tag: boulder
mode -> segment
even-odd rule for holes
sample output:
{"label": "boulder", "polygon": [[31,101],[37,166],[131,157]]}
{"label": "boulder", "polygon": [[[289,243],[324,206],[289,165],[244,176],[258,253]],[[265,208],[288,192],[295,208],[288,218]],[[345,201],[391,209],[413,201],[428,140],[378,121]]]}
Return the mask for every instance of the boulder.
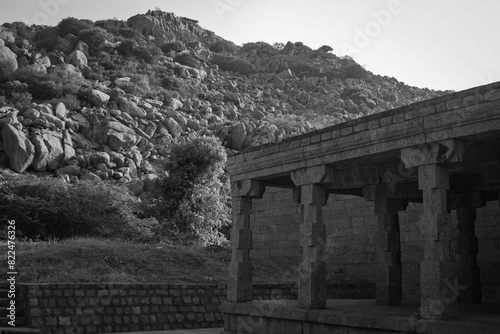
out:
{"label": "boulder", "polygon": [[73,148],[69,149],[69,144],[71,144],[71,137],[66,138],[66,136],[58,132],[50,131],[43,131],[42,133],[34,137],[34,139],[36,150],[35,158],[33,161],[33,166],[37,171],[53,170],[57,169],[75,155]]}
{"label": "boulder", "polygon": [[17,56],[8,48],[4,46],[0,46],[0,79],[14,72],[18,69]]}
{"label": "boulder", "polygon": [[171,98],[169,105],[172,109],[177,110],[183,108],[183,103],[179,100],[175,98]]}
{"label": "boulder", "polygon": [[63,175],[65,174],[71,176],[79,176],[82,168],[77,165],[67,165],[67,166],[60,168],[56,170],[56,175]]}
{"label": "boulder", "polygon": [[97,153],[93,153],[90,157],[90,161],[92,165],[92,166],[96,166],[101,163],[108,165],[111,159],[109,154],[105,152],[95,152]]}
{"label": "boulder", "polygon": [[106,106],[110,99],[109,95],[101,91],[95,89],[91,89],[88,93],[88,97],[89,101],[93,106],[100,107]]}
{"label": "boulder", "polygon": [[241,122],[236,124],[233,128],[231,132],[230,141],[230,147],[236,150],[237,150],[241,149],[245,140],[247,136],[246,128],[245,127],[244,123],[241,123]]}
{"label": "boulder", "polygon": [[143,181],[138,179],[134,179],[129,183],[127,185],[128,189],[135,195],[133,196],[140,196],[142,193],[144,189],[144,183]]}
{"label": "boulder", "polygon": [[101,178],[95,174],[91,172],[86,172],[88,173],[84,173],[80,178],[80,180],[87,181],[98,182],[102,182]]}
{"label": "boulder", "polygon": [[130,150],[130,154],[133,160],[138,168],[141,167],[143,158],[141,153],[138,147],[136,146],[132,146]]}
{"label": "boulder", "polygon": [[66,63],[73,65],[76,68],[81,68],[79,69],[86,67],[88,64],[88,60],[86,55],[82,51],[78,50],[77,50],[68,55],[66,59]]}
{"label": "boulder", "polygon": [[147,116],[147,115],[146,111],[145,111],[134,103],[121,96],[120,96],[115,99],[115,102],[118,106],[120,110],[121,111],[126,113],[133,117],[143,118]]}
{"label": "boulder", "polygon": [[111,132],[108,137],[108,145],[114,150],[118,150],[119,148],[123,148],[125,149],[134,146],[138,138],[134,135],[126,133],[112,132]]}
{"label": "boulder", "polygon": [[23,172],[29,167],[33,160],[35,153],[34,145],[29,141],[25,134],[9,124],[6,124],[2,126],[1,134],[4,152],[9,159],[10,168],[17,172]]}
{"label": "boulder", "polygon": [[90,56],[89,53],[89,47],[86,43],[82,41],[78,41],[74,49],[74,51],[79,51],[83,53],[87,58]]}
{"label": "boulder", "polygon": [[36,133],[32,139],[32,142],[35,149],[35,153],[34,158],[31,165],[36,171],[45,171],[47,166],[48,160],[49,152],[42,135]]}
{"label": "boulder", "polygon": [[174,138],[180,137],[182,133],[182,127],[172,118],[168,118],[161,122],[167,127],[167,128],[171,136]]}
{"label": "boulder", "polygon": [[124,167],[125,163],[125,157],[123,154],[112,151],[108,153],[110,154],[109,155],[111,160],[116,166],[118,168]]}
{"label": "boulder", "polygon": [[54,109],[55,116],[61,119],[65,119],[68,113],[68,111],[64,103],[59,101],[55,107],[55,111]]}
{"label": "boulder", "polygon": [[2,26],[0,26],[0,40],[4,41],[6,43],[14,43],[15,41],[15,36],[12,30],[6,27]]}
{"label": "boulder", "polygon": [[168,110],[166,114],[167,116],[172,118],[180,125],[183,130],[185,130],[187,126],[187,121],[185,117],[178,112],[174,110]]}

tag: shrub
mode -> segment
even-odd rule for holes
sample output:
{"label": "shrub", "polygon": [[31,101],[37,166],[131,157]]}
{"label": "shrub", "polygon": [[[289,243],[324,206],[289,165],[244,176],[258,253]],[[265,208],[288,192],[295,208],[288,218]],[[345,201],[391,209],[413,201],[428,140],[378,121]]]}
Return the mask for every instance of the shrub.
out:
{"label": "shrub", "polygon": [[170,53],[172,51],[176,52],[180,52],[184,50],[185,49],[184,45],[180,42],[168,42],[170,43],[166,43],[160,46],[160,49],[166,54]]}
{"label": "shrub", "polygon": [[342,75],[343,79],[349,78],[360,79],[364,79],[368,77],[369,73],[365,68],[356,62],[353,58],[349,56],[346,56],[341,59],[341,62],[343,66],[343,71]]}
{"label": "shrub", "polygon": [[124,56],[127,57],[133,54],[134,50],[138,47],[138,45],[136,41],[131,39],[128,39],[123,41],[116,47],[116,52],[117,50],[119,54]]}
{"label": "shrub", "polygon": [[[5,228],[7,220],[16,220],[16,236],[21,239],[41,240],[56,239],[62,239],[77,236],[95,236],[140,240],[138,221],[132,211],[136,204],[133,197],[121,188],[107,184],[88,181],[81,181],[76,184],[68,184],[61,179],[46,177],[37,178],[31,175],[25,176],[3,171],[0,175],[0,228]],[[138,234],[136,239],[134,234]]]}
{"label": "shrub", "polygon": [[84,42],[89,46],[89,53],[97,55],[98,53],[98,47],[103,41],[107,40],[112,42],[114,40],[114,36],[108,32],[104,29],[99,27],[94,27],[94,28],[83,30],[78,33],[78,38]]}
{"label": "shrub", "polygon": [[247,43],[243,44],[242,48],[241,49],[242,52],[249,52],[253,50],[254,50],[258,53],[256,54],[262,55],[273,56],[279,54],[279,51],[270,44],[262,41],[258,41],[260,42],[255,42]]}
{"label": "shrub", "polygon": [[220,54],[214,54],[210,63],[218,65],[221,70],[228,71],[237,72],[241,74],[247,75],[252,74],[257,72],[255,66],[244,60],[236,57],[231,56],[227,56]]}
{"label": "shrub", "polygon": [[66,35],[71,34],[77,36],[83,30],[87,30],[93,28],[93,24],[86,20],[82,20],[72,17],[68,17],[63,19],[59,22],[57,26],[59,30],[60,37],[65,37]]}
{"label": "shrub", "polygon": [[32,95],[33,99],[43,100],[62,97],[69,94],[73,95],[77,94],[81,87],[89,84],[79,73],[69,73],[56,68],[48,74],[40,73],[28,67],[26,67],[18,70],[12,74],[12,79],[28,85],[27,91]]}
{"label": "shrub", "polygon": [[306,62],[289,62],[289,68],[299,77],[305,76],[306,77],[317,76],[321,76],[321,71],[318,67]]}
{"label": "shrub", "polygon": [[210,51],[214,52],[215,53],[219,53],[226,52],[232,54],[236,54],[238,50],[236,45],[232,42],[224,40],[221,40],[211,44],[209,47]]}
{"label": "shrub", "polygon": [[219,230],[229,224],[229,209],[226,203],[226,197],[228,190],[227,178],[224,173],[224,167],[227,159],[225,151],[218,140],[213,137],[201,137],[182,144],[176,144],[171,147],[170,163],[166,168],[168,176],[159,177],[156,192],[151,192],[145,200],[144,211],[146,215],[153,216],[161,223],[158,234],[173,241],[184,243],[205,245],[214,244],[220,244],[225,239]]}
{"label": "shrub", "polygon": [[325,53],[333,51],[333,48],[331,46],[327,45],[324,45],[319,48],[318,49],[317,51],[321,52],[325,52]]}
{"label": "shrub", "polygon": [[179,63],[183,65],[189,66],[195,68],[199,67],[198,66],[198,61],[192,54],[185,52],[187,53],[182,53],[175,56],[174,61]]}
{"label": "shrub", "polygon": [[344,71],[344,78],[348,78],[363,79],[367,78],[369,72],[362,66],[359,64],[355,63],[347,66]]}

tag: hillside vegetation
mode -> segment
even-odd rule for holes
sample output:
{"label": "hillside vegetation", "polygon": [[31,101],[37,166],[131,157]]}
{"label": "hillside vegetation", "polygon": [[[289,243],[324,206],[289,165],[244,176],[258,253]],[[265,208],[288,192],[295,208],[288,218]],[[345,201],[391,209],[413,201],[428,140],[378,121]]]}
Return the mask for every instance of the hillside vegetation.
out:
{"label": "hillside vegetation", "polygon": [[185,244],[202,246],[227,244],[230,219],[229,181],[224,169],[227,156],[252,146],[279,142],[286,138],[355,118],[438,96],[447,92],[411,87],[393,78],[373,74],[349,57],[338,57],[327,44],[315,50],[300,42],[275,43],[253,42],[238,46],[203,28],[195,20],[156,10],[133,16],[126,21],[112,20],[93,21],[68,17],[54,27],[27,25],[20,22],[4,23],[0,28],[0,229],[4,229],[8,219],[16,220],[19,238],[27,240],[51,240],[84,236],[143,243]]}

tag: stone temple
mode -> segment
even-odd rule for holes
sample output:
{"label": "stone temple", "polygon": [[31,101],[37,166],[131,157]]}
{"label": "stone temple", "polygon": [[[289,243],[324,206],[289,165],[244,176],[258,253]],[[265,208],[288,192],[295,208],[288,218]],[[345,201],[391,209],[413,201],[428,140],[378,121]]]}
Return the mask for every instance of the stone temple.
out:
{"label": "stone temple", "polygon": [[[227,166],[231,175],[233,212],[232,259],[230,264],[227,302],[221,306],[227,334],[244,333],[500,333],[500,82],[497,82],[357,119],[286,140],[280,143],[252,148],[230,158]],[[252,300],[252,255],[273,257],[291,265],[298,285],[298,300]],[[327,283],[333,271],[375,285],[374,299],[327,299]]]}

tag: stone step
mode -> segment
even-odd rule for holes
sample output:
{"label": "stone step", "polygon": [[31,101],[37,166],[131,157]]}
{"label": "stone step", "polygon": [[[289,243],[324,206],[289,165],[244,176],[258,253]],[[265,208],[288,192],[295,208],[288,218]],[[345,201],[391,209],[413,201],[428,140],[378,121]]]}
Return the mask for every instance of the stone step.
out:
{"label": "stone step", "polygon": [[42,332],[38,329],[36,329],[21,327],[1,327],[0,325],[0,334],[12,334],[31,333],[40,333]]}

